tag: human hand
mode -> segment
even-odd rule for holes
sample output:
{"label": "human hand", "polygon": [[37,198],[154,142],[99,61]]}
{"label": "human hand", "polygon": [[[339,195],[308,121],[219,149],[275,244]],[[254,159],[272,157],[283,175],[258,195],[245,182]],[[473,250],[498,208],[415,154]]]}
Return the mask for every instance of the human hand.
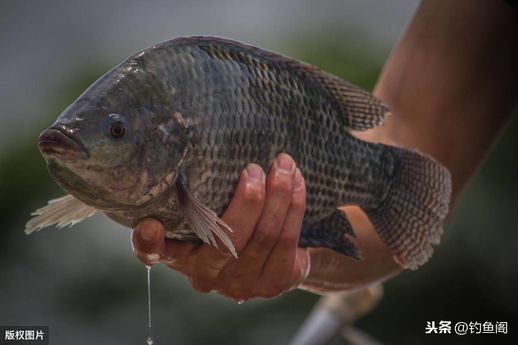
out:
{"label": "human hand", "polygon": [[267,178],[261,168],[255,164],[249,164],[242,173],[233,198],[222,218],[234,231],[228,234],[240,256],[237,260],[220,244],[220,250],[210,245],[166,239],[165,230],[160,222],[150,218],[142,220],[133,232],[132,239],[135,255],[148,266],[161,262],[185,274],[192,285],[199,292],[215,291],[223,295],[239,301],[257,297],[271,298],[300,285],[309,272],[309,256],[306,249],[298,248],[298,244],[306,202],[306,190],[304,180],[293,159],[286,154],[279,154]]}

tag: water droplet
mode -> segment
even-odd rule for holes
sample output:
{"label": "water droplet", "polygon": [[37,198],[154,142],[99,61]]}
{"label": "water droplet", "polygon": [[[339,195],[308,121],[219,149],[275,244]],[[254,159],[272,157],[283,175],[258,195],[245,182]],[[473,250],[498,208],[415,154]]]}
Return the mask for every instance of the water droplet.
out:
{"label": "water droplet", "polygon": [[151,300],[150,281],[150,274],[151,266],[147,265],[146,264],[147,274],[147,286],[148,304],[148,328],[151,328]]}
{"label": "water droplet", "polygon": [[153,337],[151,336],[152,328],[151,330],[152,325],[151,312],[151,301],[150,280],[150,274],[151,266],[147,265],[146,264],[147,276],[147,287],[148,307],[148,336],[146,340],[147,344],[149,345],[153,345],[154,343]]}
{"label": "water droplet", "polygon": [[245,300],[239,300],[238,299],[237,304],[241,305],[245,303]]}

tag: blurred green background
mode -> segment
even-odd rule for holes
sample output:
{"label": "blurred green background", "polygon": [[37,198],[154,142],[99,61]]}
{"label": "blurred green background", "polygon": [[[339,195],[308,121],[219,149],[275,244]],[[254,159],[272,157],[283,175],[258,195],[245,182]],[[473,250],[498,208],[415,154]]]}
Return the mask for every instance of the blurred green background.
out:
{"label": "blurred green background", "polygon": [[[49,199],[63,194],[47,174],[45,164],[36,147],[37,134],[47,126],[94,80],[133,52],[160,41],[183,35],[208,34],[234,38],[307,61],[368,89],[372,89],[384,60],[417,6],[416,1],[272,1],[136,1],[82,2],[52,0],[1,2],[0,10],[0,203],[2,238],[0,242],[0,325],[50,325],[52,344],[143,344],[146,335],[147,309],[145,268],[132,255],[129,231],[99,215],[68,230],[50,229],[28,237],[22,232],[30,213]],[[441,244],[430,263],[415,272],[406,272],[385,284],[385,295],[378,309],[360,321],[358,326],[386,344],[434,344],[438,342],[460,344],[511,344],[509,336],[429,336],[424,334],[424,323],[433,320],[472,321],[508,321],[511,333],[518,324],[518,119],[515,115],[489,157],[469,185],[455,209]],[[319,297],[306,292],[294,291],[271,301],[252,301],[240,305],[213,294],[196,294],[180,274],[159,266],[152,269],[152,282],[154,334],[158,344],[287,344]]]}

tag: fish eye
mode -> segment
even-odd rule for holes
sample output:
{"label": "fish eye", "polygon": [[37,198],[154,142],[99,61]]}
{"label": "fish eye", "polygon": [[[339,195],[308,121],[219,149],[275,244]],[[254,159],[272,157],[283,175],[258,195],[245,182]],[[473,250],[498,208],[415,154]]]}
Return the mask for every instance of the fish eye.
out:
{"label": "fish eye", "polygon": [[122,115],[116,114],[110,114],[107,118],[107,131],[110,136],[114,138],[119,138],[123,136],[126,132],[127,128],[125,119]]}
{"label": "fish eye", "polygon": [[111,136],[116,138],[120,137],[124,135],[126,129],[124,123],[120,122],[116,122],[111,124],[109,129],[110,131]]}

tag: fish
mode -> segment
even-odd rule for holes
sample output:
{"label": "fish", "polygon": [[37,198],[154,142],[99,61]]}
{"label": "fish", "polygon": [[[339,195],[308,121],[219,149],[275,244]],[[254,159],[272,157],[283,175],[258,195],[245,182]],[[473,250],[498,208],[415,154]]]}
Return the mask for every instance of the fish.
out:
{"label": "fish", "polygon": [[35,211],[24,232],[29,234],[55,224],[59,227],[76,224],[98,212],[131,229],[144,217],[154,217],[163,224],[168,238],[187,241],[202,241],[238,256],[229,234],[234,230],[220,218],[233,196],[242,170],[252,161],[268,172],[278,154],[287,153],[293,157],[306,182],[307,202],[299,243],[300,247],[323,247],[360,261],[363,257],[352,240],[356,235],[348,217],[337,208],[344,205],[357,205],[363,210],[396,261],[405,268],[416,269],[429,259],[442,234],[451,196],[451,179],[449,171],[432,157],[418,151],[359,140],[351,131],[363,131],[379,126],[390,114],[388,107],[369,92],[314,66],[240,42],[214,37],[197,36],[178,38],[151,46],[132,55],[98,79],[47,128],[39,136],[38,147],[46,161],[49,174],[68,194]]}

